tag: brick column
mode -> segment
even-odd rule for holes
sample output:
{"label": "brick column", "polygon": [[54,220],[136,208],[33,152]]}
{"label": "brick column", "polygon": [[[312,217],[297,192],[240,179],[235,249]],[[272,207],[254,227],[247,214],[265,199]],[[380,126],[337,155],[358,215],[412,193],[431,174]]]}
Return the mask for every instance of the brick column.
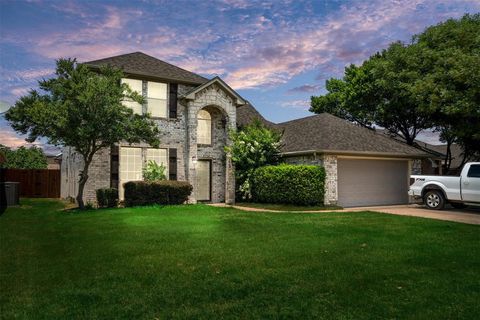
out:
{"label": "brick column", "polygon": [[338,201],[338,181],[337,160],[337,156],[333,155],[324,155],[323,160],[323,164],[325,169],[326,175],[325,182],[325,186],[324,205],[336,205]]}
{"label": "brick column", "polygon": [[186,177],[188,182],[193,186],[193,190],[188,200],[188,203],[196,204],[196,161],[198,160],[197,155],[197,113],[198,111],[193,102],[189,102],[186,112],[187,114],[186,124],[187,128],[187,146],[185,154]]}

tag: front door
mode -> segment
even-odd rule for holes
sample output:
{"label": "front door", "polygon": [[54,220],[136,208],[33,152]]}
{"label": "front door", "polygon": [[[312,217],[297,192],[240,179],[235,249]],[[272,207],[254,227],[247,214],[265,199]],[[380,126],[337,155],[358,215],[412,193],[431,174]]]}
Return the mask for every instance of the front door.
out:
{"label": "front door", "polygon": [[211,201],[211,160],[197,160],[196,179],[196,201]]}

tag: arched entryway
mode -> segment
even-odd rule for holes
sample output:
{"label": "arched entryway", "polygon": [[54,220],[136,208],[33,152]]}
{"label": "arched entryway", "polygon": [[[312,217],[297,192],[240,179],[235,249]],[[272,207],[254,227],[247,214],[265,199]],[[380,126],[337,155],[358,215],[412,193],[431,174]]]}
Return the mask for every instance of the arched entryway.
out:
{"label": "arched entryway", "polygon": [[220,107],[210,105],[199,110],[197,114],[197,154],[195,188],[196,201],[215,202],[225,202],[225,185],[226,173],[225,148],[227,141],[228,130],[226,126],[227,121],[227,117]]}

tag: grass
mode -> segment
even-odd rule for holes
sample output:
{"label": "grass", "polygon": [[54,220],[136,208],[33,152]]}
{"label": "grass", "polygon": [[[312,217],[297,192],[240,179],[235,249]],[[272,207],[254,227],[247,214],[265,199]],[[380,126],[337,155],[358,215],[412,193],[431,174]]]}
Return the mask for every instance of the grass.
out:
{"label": "grass", "polygon": [[217,208],[204,205],[96,210],[79,213],[61,211],[63,204],[50,200],[24,200],[21,207],[8,209],[0,218],[0,317],[26,319],[147,319],[276,318],[383,319],[475,319],[480,312],[480,227],[456,223],[367,212],[353,213],[338,212],[311,214],[246,212],[228,208]]}
{"label": "grass", "polygon": [[337,210],[342,209],[342,207],[336,206],[326,206],[322,205],[316,206],[304,206],[284,204],[279,204],[257,203],[238,203],[238,202],[234,205],[239,206],[252,208],[259,209],[263,209],[281,211],[308,211],[331,210]]}

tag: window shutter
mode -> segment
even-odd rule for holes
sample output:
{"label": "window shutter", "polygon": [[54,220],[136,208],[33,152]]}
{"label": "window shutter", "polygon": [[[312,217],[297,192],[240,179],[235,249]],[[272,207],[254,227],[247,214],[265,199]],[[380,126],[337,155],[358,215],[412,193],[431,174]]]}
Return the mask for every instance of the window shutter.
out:
{"label": "window shutter", "polygon": [[169,171],[168,169],[169,175],[169,180],[177,180],[177,149],[175,148],[169,148]]}
{"label": "window shutter", "polygon": [[173,118],[173,119],[177,118],[177,98],[178,84],[172,83],[170,83],[169,88],[169,118]]}
{"label": "window shutter", "polygon": [[110,162],[111,166],[110,171],[110,187],[118,189],[119,185],[119,147],[117,146],[113,146],[111,147],[110,158]]}

